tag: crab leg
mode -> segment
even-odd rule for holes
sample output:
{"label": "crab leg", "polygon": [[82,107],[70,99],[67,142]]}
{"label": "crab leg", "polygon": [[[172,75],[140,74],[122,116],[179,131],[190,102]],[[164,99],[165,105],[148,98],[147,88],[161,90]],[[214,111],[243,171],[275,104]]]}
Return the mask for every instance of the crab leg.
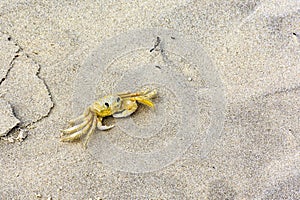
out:
{"label": "crab leg", "polygon": [[94,117],[92,122],[92,126],[87,134],[84,144],[83,144],[86,149],[87,145],[87,144],[90,138],[90,137],[93,133],[96,127],[97,123],[97,117]]}
{"label": "crab leg", "polygon": [[141,96],[145,95],[151,91],[148,89],[145,91],[143,91],[134,93],[126,92],[117,94],[122,98],[131,97]]}
{"label": "crab leg", "polygon": [[142,95],[146,97],[147,98],[151,98],[149,99],[154,98],[157,96],[157,90],[152,90],[154,91],[148,91],[146,94]]}
{"label": "crab leg", "polygon": [[68,142],[73,141],[78,139],[89,130],[91,126],[93,121],[91,119],[88,124],[82,129],[79,131],[65,137],[61,138],[61,141],[66,142]]}
{"label": "crab leg", "polygon": [[146,91],[139,92],[135,93],[119,93],[118,95],[122,98],[138,97],[143,97],[149,99],[153,98],[157,96],[157,90],[150,91],[148,88]]}
{"label": "crab leg", "polygon": [[92,117],[93,116],[92,113],[89,113],[86,119],[86,121],[85,119],[82,123],[77,125],[64,130],[60,130],[62,133],[67,134],[71,134],[76,132],[80,130],[86,126],[88,124]]}
{"label": "crab leg", "polygon": [[147,98],[140,96],[142,97],[138,97],[130,98],[130,99],[138,101],[140,103],[141,103],[145,105],[153,108],[154,107],[154,103],[150,100]]}
{"label": "crab leg", "polygon": [[122,96],[127,95],[132,93],[130,91],[126,91],[128,92],[117,93],[118,96]]}
{"label": "crab leg", "polygon": [[69,121],[69,124],[73,126],[76,122],[81,120],[88,116],[90,113],[90,108],[88,107],[84,112],[83,114],[77,117],[76,118]]}
{"label": "crab leg", "polygon": [[114,127],[114,125],[106,126],[107,125],[102,125],[102,121],[101,123],[102,119],[103,118],[97,118],[97,128],[100,130],[106,130],[110,129]]}

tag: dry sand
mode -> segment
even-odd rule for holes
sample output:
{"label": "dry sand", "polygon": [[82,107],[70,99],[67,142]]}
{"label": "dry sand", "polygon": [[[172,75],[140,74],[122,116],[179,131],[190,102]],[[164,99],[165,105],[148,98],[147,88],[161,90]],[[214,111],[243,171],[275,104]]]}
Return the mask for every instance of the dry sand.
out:
{"label": "dry sand", "polygon": [[[9,134],[0,141],[0,199],[300,199],[300,185],[299,124],[300,118],[300,2],[296,0],[196,1],[104,1],[96,3],[91,1],[14,1],[0,1],[0,75],[1,135]],[[116,127],[108,132],[97,132],[93,136],[88,149],[84,150],[79,143],[59,143],[60,129],[66,127],[67,121],[98,97],[104,94],[128,89],[132,90],[144,86],[140,84],[157,86],[161,96],[156,100],[157,110],[151,111],[143,107],[131,118],[121,120],[109,119],[106,123],[116,123]],[[152,53],[139,48],[152,48],[156,41],[155,29],[163,41]],[[112,147],[121,148],[121,153]],[[122,129],[130,124],[126,132]],[[169,29],[166,35],[162,30]]]}

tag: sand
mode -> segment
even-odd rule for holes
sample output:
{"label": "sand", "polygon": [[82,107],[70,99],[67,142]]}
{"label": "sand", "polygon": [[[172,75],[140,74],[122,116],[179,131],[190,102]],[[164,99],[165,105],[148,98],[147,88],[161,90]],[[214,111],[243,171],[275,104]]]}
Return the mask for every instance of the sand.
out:
{"label": "sand", "polygon": [[[0,103],[1,107],[0,174],[0,199],[297,199],[300,195],[300,169],[299,140],[300,98],[299,92],[300,78],[300,2],[295,0],[197,1],[112,1],[92,2],[50,1],[0,1]],[[104,124],[115,124],[114,128],[105,132],[96,131],[86,150],[79,143],[63,143],[59,141],[60,129],[67,127],[68,120],[82,112],[84,108],[103,95],[130,90],[138,90],[144,87],[157,88],[160,94],[154,101],[156,109],[152,110],[140,105],[137,112],[129,118],[120,119],[108,118]]]}

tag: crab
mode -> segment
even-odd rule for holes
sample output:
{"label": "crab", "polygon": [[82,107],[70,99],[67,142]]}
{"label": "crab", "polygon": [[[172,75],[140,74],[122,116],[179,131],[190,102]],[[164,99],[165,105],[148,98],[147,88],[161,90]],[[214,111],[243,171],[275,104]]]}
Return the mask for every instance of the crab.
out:
{"label": "crab", "polygon": [[133,93],[128,92],[120,93],[112,95],[105,96],[96,101],[91,105],[86,108],[83,114],[76,118],[69,121],[70,126],[72,127],[62,130],[61,141],[66,142],[72,142],[80,139],[85,135],[85,140],[83,145],[86,149],[88,143],[91,136],[94,132],[96,128],[103,131],[108,130],[114,127],[114,125],[107,126],[102,124],[102,119],[108,116],[112,116],[115,118],[121,118],[129,116],[136,111],[138,107],[138,102],[154,109],[154,103],[150,100],[157,96],[157,90],[152,90],[149,89]]}

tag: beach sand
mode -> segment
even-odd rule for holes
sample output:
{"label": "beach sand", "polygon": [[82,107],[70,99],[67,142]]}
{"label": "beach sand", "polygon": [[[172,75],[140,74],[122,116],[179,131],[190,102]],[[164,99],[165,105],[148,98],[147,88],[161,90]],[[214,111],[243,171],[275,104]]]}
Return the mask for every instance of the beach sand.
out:
{"label": "beach sand", "polygon": [[[194,1],[104,1],[100,2],[54,1],[14,1],[0,1],[0,75],[1,135],[6,135],[0,142],[0,199],[299,199],[300,177],[299,133],[300,109],[300,2],[296,0]],[[108,119],[105,123],[117,123],[116,127],[106,132],[95,132],[86,151],[79,143],[63,143],[59,141],[60,129],[67,127],[67,121],[101,95],[139,88],[141,84],[157,86],[160,95],[155,101],[158,110],[154,111],[142,106],[136,114],[127,119]],[[152,53],[139,48],[140,46],[152,48],[159,43]],[[130,131],[121,129],[131,123]],[[156,39],[160,36],[161,42]]]}

